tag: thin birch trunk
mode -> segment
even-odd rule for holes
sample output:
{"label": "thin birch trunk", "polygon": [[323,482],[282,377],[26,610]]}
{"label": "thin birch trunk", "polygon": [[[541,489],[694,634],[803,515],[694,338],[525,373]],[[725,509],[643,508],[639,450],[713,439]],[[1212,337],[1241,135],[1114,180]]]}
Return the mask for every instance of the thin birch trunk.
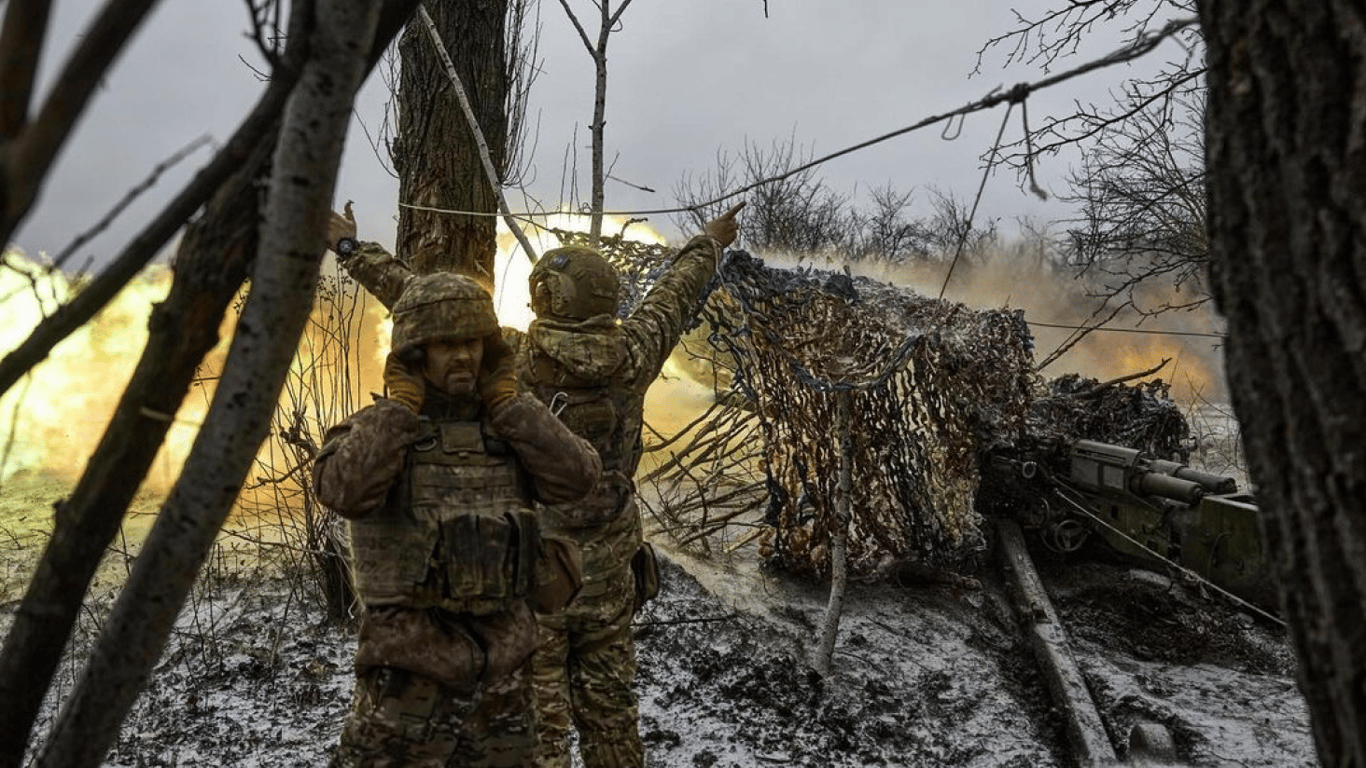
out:
{"label": "thin birch trunk", "polygon": [[310,38],[310,56],[287,109],[276,152],[252,284],[214,401],[181,475],[161,511],[126,586],[116,604],[76,690],[66,704],[37,763],[40,768],[95,768],[116,738],[121,723],[160,654],[177,615],[267,433],[287,370],[312,306],[330,206],[350,112],[378,19],[380,4],[320,0]]}
{"label": "thin birch trunk", "polygon": [[847,583],[847,535],[851,512],[852,474],[852,457],[853,453],[851,401],[854,396],[852,392],[844,391],[835,393],[837,400],[837,417],[840,436],[840,462],[838,486],[839,495],[835,508],[835,524],[831,539],[831,586],[828,603],[822,628],[816,665],[817,671],[823,676],[828,676],[833,669],[833,656]]}

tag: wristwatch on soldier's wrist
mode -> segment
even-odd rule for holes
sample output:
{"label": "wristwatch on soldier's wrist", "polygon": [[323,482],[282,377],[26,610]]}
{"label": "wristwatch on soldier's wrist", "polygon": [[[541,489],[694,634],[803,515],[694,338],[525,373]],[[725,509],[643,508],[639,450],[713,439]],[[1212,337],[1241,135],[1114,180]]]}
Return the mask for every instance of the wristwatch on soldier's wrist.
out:
{"label": "wristwatch on soldier's wrist", "polygon": [[335,245],[334,249],[339,256],[344,257],[348,257],[355,253],[359,246],[358,242],[355,238],[349,237],[341,237]]}

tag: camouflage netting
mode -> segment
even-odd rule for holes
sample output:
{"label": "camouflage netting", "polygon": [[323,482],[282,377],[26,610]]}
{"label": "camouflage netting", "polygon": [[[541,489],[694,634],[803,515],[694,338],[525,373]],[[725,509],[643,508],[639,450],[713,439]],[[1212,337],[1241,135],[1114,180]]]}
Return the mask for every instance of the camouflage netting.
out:
{"label": "camouflage netting", "polygon": [[[679,544],[710,551],[710,542],[731,550],[754,536],[723,542],[728,531],[760,524],[770,564],[793,572],[828,576],[830,536],[836,528],[841,446],[838,399],[849,396],[853,488],[847,542],[849,574],[874,577],[890,563],[913,561],[951,569],[983,546],[977,495],[995,493],[980,487],[984,461],[994,454],[1038,456],[1065,462],[1069,445],[1079,437],[1114,443],[1167,457],[1181,452],[1188,436],[1186,424],[1160,380],[1131,386],[1066,375],[1045,383],[1033,370],[1033,342],[1021,311],[979,310],[921,296],[907,289],[839,273],[771,268],[742,251],[731,251],[702,312],[719,385],[731,381],[739,397],[723,398],[688,440],[661,437],[655,447],[669,446],[674,457],[642,478],[660,489],[662,507],[641,500]],[[599,249],[621,271],[620,316],[627,316],[675,253],[669,248],[607,237]],[[563,244],[583,244],[582,234],[563,232]]]}
{"label": "camouflage netting", "polygon": [[1046,453],[1065,452],[1072,442],[1079,439],[1094,440],[1140,450],[1161,457],[1186,461],[1189,453],[1189,425],[1175,402],[1170,398],[1169,385],[1158,378],[1130,386],[1118,382],[1104,383],[1074,374],[1068,374],[1049,381],[1047,394],[1036,397],[1031,409],[1028,433],[1036,448]]}
{"label": "camouflage netting", "polygon": [[737,359],[736,385],[755,405],[762,428],[764,469],[768,479],[771,560],[782,568],[824,576],[829,570],[828,545],[835,521],[840,454],[839,396],[850,397],[853,491],[848,536],[849,574],[868,576],[890,561],[911,560],[949,567],[981,549],[980,517],[974,508],[980,458],[992,448],[1017,443],[1025,427],[1032,373],[1032,340],[1020,311],[978,311],[868,279],[821,271],[773,269],[742,252],[732,252],[721,272],[721,285],[707,311],[714,341]]}

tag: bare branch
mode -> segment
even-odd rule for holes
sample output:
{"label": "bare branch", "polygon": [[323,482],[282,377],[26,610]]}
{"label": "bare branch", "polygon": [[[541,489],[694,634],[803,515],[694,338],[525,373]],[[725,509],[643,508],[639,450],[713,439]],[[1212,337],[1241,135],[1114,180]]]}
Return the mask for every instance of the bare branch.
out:
{"label": "bare branch", "polygon": [[7,242],[32,205],[52,163],[84,109],[91,95],[132,34],[158,0],[109,0],[88,29],[76,51],[70,57],[33,122],[2,150],[0,166],[4,173],[4,194],[0,196],[0,242]]}
{"label": "bare branch", "polygon": [[251,113],[245,118],[232,137],[214,158],[150,224],[146,226],[96,279],[69,302],[39,324],[23,343],[0,360],[0,393],[7,391],[24,373],[46,358],[53,347],[90,319],[110,300],[146,265],[184,223],[232,173],[238,170],[257,142],[273,127],[297,79],[298,71],[284,66],[277,73]]}
{"label": "bare branch", "polygon": [[26,119],[33,85],[50,15],[51,0],[9,0],[5,15],[3,28],[0,32],[0,92],[6,95],[0,103],[0,142],[7,142],[20,131]]}
{"label": "bare branch", "polygon": [[617,30],[621,18],[627,7],[631,4],[632,0],[622,0],[621,4],[615,12],[611,13],[607,26],[610,29]]}
{"label": "bare branch", "polygon": [[569,6],[567,0],[560,0],[560,3],[569,19],[578,33],[581,41],[590,55],[596,60],[597,54],[594,44],[587,35],[585,29],[582,25],[574,12]]}
{"label": "bare branch", "polygon": [[121,212],[144,192],[152,187],[161,175],[200,147],[206,145],[211,140],[207,134],[196,139],[178,151],[169,158],[157,164],[143,181],[128,191],[122,199],[98,222],[90,229],[79,235],[54,258],[52,265],[59,269],[76,250],[108,227]]}

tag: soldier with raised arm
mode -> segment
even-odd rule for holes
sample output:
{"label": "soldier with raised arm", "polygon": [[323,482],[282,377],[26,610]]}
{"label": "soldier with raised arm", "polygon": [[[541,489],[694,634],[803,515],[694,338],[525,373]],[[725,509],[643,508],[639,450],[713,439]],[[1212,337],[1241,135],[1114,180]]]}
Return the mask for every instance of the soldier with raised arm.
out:
{"label": "soldier with raised arm", "polygon": [[626,320],[617,319],[619,280],[615,269],[598,251],[577,245],[546,251],[529,276],[532,309],[537,314],[517,352],[519,385],[552,406],[573,432],[591,441],[603,460],[604,474],[593,492],[578,502],[548,505],[548,528],[580,545],[585,580],[580,594],[563,611],[538,613],[543,641],[533,660],[542,731],[536,765],[546,768],[567,768],[571,765],[569,729],[577,729],[580,755],[586,768],[643,767],[644,755],[638,727],[638,702],[633,688],[636,666],[631,621],[637,609],[658,590],[658,573],[653,551],[644,541],[633,481],[642,453],[641,436],[645,395],[703,300],[703,290],[716,270],[724,248],[736,240],[741,203],[704,226],[704,233],[689,240]]}

